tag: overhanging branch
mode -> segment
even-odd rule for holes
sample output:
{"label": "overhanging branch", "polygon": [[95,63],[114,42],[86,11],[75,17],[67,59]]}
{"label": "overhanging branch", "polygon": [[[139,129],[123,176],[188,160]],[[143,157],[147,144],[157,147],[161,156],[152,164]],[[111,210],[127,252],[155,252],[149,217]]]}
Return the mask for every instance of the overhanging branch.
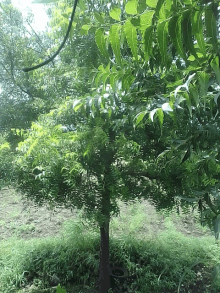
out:
{"label": "overhanging branch", "polygon": [[39,68],[49,63],[54,60],[54,59],[60,52],[64,46],[69,35],[72,25],[73,20],[75,13],[76,8],[77,6],[78,0],[75,0],[74,3],[72,12],[68,27],[66,34],[61,44],[57,50],[50,58],[39,64],[35,66],[31,67],[27,67],[22,69],[24,72],[28,72]]}

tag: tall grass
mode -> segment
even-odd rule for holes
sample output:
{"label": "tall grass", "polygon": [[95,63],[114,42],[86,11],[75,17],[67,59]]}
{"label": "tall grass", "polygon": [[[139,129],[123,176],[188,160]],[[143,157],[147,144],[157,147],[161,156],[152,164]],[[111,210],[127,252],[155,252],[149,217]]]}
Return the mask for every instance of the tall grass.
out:
{"label": "tall grass", "polygon": [[[133,277],[126,281],[127,292],[141,293],[184,292],[193,292],[193,286],[199,288],[200,292],[219,292],[220,288],[219,270],[220,256],[219,246],[212,237],[204,237],[198,238],[185,236],[176,230],[171,218],[166,219],[165,230],[152,236],[148,229],[146,236],[142,225],[150,220],[144,213],[143,206],[137,204],[128,210],[128,214],[112,220],[110,244],[110,253],[111,265],[118,265],[126,268]],[[71,221],[65,222],[62,232],[54,238],[24,240],[17,238],[13,238],[0,242],[0,292],[6,293],[19,292],[19,288],[23,288],[29,284],[33,284],[40,290],[52,286],[51,281],[54,275],[58,277],[62,286],[69,288],[74,285],[80,284],[91,288],[95,287],[98,272],[99,256],[99,232],[95,226],[83,220],[80,215]],[[72,290],[66,292],[77,292]]]}

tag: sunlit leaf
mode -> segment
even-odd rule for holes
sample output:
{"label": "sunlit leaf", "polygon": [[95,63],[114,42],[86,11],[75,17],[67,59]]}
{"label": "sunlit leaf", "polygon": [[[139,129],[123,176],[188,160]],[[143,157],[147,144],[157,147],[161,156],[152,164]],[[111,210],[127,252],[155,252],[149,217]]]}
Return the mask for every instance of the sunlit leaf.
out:
{"label": "sunlit leaf", "polygon": [[137,34],[136,29],[131,23],[129,20],[127,20],[124,25],[124,29],[127,41],[129,46],[136,61],[138,61],[137,46]]}
{"label": "sunlit leaf", "polygon": [[75,100],[73,103],[73,108],[75,112],[82,106],[82,101],[80,100]]}
{"label": "sunlit leaf", "polygon": [[56,293],[66,293],[66,290],[62,288],[61,289],[60,283],[57,287],[57,289]]}
{"label": "sunlit leaf", "polygon": [[128,1],[125,7],[125,10],[127,14],[137,14],[137,10],[138,2],[137,0],[131,0],[129,1]]}
{"label": "sunlit leaf", "polygon": [[135,125],[137,126],[143,119],[147,113],[147,111],[144,111],[139,113],[135,116],[134,121],[135,119]]}
{"label": "sunlit leaf", "polygon": [[164,113],[162,109],[160,107],[157,111],[157,116],[161,127],[163,125]]}
{"label": "sunlit leaf", "polygon": [[154,13],[154,11],[152,10],[150,10],[142,14],[141,15],[139,19],[140,19],[140,29],[142,30],[146,30],[151,24],[152,26],[152,20]]}
{"label": "sunlit leaf", "polygon": [[165,112],[172,112],[173,110],[170,105],[169,103],[164,103],[162,106],[162,110]]}
{"label": "sunlit leaf", "polygon": [[110,13],[109,13],[112,18],[116,20],[120,21],[121,11],[122,10],[118,7],[115,6],[111,8]]}
{"label": "sunlit leaf", "polygon": [[121,28],[122,27],[118,24],[115,24],[111,26],[109,34],[110,38],[110,42],[114,53],[116,58],[116,61],[119,63],[121,63],[121,59],[120,44],[121,44],[120,41],[119,32]]}
{"label": "sunlit leaf", "polygon": [[87,35],[89,30],[91,27],[90,25],[83,25],[80,32],[81,35]]}
{"label": "sunlit leaf", "polygon": [[108,58],[108,52],[106,48],[106,45],[104,35],[103,29],[100,28],[96,30],[95,39],[97,45],[102,55]]}
{"label": "sunlit leaf", "polygon": [[153,121],[155,113],[160,109],[158,108],[155,109],[150,112],[150,118],[153,123]]}
{"label": "sunlit leaf", "polygon": [[4,143],[0,145],[0,150],[6,149],[10,149],[10,144],[7,142]]}
{"label": "sunlit leaf", "polygon": [[158,1],[159,0],[146,0],[147,5],[152,8],[156,8]]}

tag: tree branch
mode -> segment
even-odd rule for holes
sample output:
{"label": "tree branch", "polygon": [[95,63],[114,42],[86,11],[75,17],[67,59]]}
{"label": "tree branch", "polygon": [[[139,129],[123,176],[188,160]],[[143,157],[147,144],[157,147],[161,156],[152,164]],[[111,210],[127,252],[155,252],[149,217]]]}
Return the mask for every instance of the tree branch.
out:
{"label": "tree branch", "polygon": [[28,72],[39,68],[49,63],[54,60],[55,57],[57,56],[64,46],[69,35],[72,25],[73,20],[75,13],[76,8],[77,6],[78,0],[75,0],[74,3],[72,12],[70,21],[69,22],[68,28],[65,36],[60,46],[57,50],[50,58],[39,64],[35,66],[27,68],[28,67],[21,69],[25,72]]}

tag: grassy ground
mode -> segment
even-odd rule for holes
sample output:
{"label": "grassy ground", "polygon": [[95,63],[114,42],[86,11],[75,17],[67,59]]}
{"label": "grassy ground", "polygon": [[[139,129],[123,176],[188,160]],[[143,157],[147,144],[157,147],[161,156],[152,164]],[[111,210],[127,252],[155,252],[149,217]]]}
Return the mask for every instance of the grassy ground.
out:
{"label": "grassy ground", "polygon": [[[90,223],[83,220],[79,213],[63,210],[49,211],[44,207],[38,208],[21,201],[21,196],[12,190],[4,189],[0,194],[0,292],[24,292],[31,293],[56,292],[56,277],[68,293],[79,293],[96,292],[99,252],[99,236],[98,229]],[[111,265],[117,265],[126,269],[130,277],[124,280],[124,284],[117,287],[123,292],[137,293],[202,292],[220,292],[220,278],[219,274],[220,268],[220,253],[218,244],[209,230],[200,226],[197,214],[188,215],[171,213],[167,218],[164,213],[157,214],[155,210],[147,201],[128,205],[120,203],[121,212],[119,217],[112,219],[110,235],[111,239],[110,243]]]}

